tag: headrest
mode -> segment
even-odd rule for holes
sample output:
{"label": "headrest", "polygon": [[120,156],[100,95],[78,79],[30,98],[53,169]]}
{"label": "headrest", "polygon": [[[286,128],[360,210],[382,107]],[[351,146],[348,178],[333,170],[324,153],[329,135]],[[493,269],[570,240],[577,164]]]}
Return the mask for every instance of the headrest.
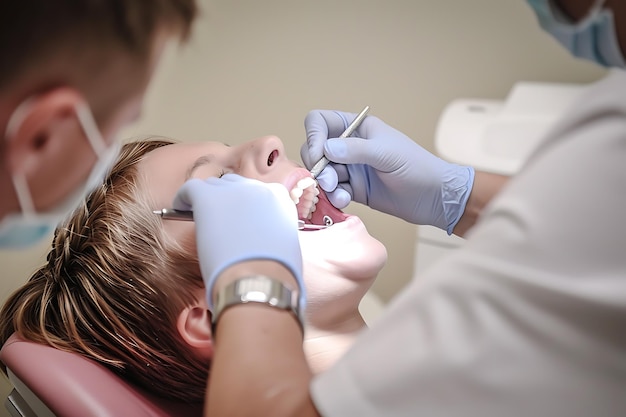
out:
{"label": "headrest", "polygon": [[113,372],[96,362],[76,354],[65,352],[45,345],[26,341],[13,334],[7,341],[0,351],[0,359],[57,417],[117,417],[121,416],[148,417],[191,417],[202,416],[202,404],[191,405],[173,402],[159,398],[125,381]]}

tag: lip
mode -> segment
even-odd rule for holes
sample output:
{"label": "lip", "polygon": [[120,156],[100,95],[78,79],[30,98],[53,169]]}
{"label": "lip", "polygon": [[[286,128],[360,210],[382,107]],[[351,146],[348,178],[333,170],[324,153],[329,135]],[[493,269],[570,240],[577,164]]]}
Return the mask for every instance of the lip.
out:
{"label": "lip", "polygon": [[314,230],[301,230],[300,233],[308,233],[312,232],[319,233],[325,233],[334,231],[343,230],[344,231],[361,227],[364,227],[364,223],[362,221],[358,216],[346,214],[344,212],[344,218],[340,221],[335,223],[331,226],[324,229]]}
{"label": "lip", "polygon": [[291,191],[302,178],[312,177],[312,174],[304,168],[296,168],[282,183],[287,189],[290,193]]}

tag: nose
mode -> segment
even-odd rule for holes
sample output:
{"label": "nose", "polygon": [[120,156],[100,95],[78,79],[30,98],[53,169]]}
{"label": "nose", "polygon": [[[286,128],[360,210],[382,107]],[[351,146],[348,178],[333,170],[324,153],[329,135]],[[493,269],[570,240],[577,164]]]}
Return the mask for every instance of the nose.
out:
{"label": "nose", "polygon": [[264,136],[242,144],[240,167],[240,174],[247,177],[256,178],[262,180],[267,179],[271,179],[272,175],[277,172],[287,159],[284,145],[278,137],[274,136]]}

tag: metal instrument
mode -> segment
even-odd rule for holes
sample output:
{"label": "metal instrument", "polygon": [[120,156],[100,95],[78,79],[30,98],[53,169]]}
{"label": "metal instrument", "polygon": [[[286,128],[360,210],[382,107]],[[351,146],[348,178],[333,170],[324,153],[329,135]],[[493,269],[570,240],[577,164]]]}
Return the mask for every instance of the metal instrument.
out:
{"label": "metal instrument", "polygon": [[[160,210],[154,210],[153,213],[162,217],[163,219],[168,220],[189,221],[193,221],[193,211],[185,211],[167,208],[164,208]],[[298,220],[298,230],[317,230],[324,229],[328,227],[328,225],[321,225],[307,224],[302,220]]]}
{"label": "metal instrument", "polygon": [[[346,129],[338,138],[346,138],[350,136],[362,122],[366,116],[369,110],[369,106],[365,106],[365,107],[356,117],[352,122]],[[318,176],[327,165],[330,162],[324,155],[313,167],[310,171],[314,178],[317,178]]]}

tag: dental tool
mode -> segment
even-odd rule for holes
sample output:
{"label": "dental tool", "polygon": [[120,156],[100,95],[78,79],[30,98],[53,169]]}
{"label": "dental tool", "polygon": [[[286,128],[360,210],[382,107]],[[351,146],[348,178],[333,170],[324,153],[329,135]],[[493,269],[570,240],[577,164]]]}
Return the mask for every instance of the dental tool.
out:
{"label": "dental tool", "polygon": [[159,215],[165,220],[174,220],[189,221],[193,221],[193,211],[187,211],[172,209],[164,208],[160,210],[153,210],[153,213]]}
{"label": "dental tool", "polygon": [[[153,213],[160,216],[163,220],[193,221],[193,211],[185,211],[167,208],[164,208],[160,210],[153,210]],[[298,220],[298,230],[319,230],[327,228],[331,224],[327,225],[323,225],[307,224],[302,220]]]}
{"label": "dental tool", "polygon": [[[369,106],[365,106],[365,107],[356,117],[352,122],[346,129],[338,138],[346,138],[350,136],[362,122],[366,116],[369,110]],[[317,178],[324,168],[328,165],[330,161],[324,156],[312,167],[311,171],[310,171],[314,178]]]}

